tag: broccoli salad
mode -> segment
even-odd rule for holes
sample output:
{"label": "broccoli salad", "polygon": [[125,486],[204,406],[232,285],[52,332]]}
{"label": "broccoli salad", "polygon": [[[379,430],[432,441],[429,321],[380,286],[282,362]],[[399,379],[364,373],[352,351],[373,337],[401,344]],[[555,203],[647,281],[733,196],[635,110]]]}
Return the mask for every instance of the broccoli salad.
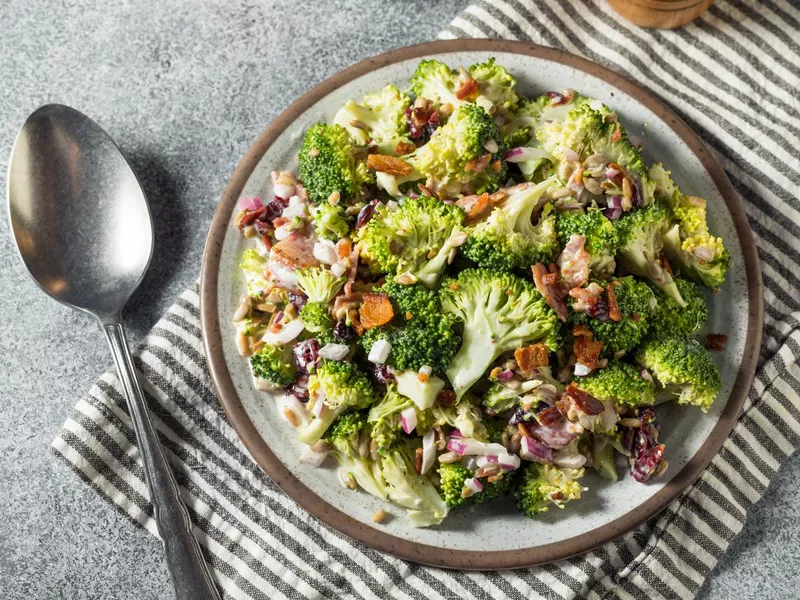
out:
{"label": "broccoli salad", "polygon": [[[515,76],[492,60],[457,71],[436,60],[422,60],[404,92],[391,85],[343,105],[331,120],[306,130],[296,170],[273,171],[269,198],[243,198],[235,225],[252,244],[240,260],[247,288],[234,315],[239,352],[249,360],[257,389],[271,394],[303,447],[298,459],[317,467],[337,463],[339,482],[405,508],[412,527],[439,524],[451,510],[512,496],[528,518],[582,497],[587,468],[615,482],[619,454],[636,481],[646,482],[666,469],[656,406],[668,400],[707,411],[721,388],[721,376],[705,344],[696,339],[707,318],[706,290],[718,292],[730,263],[729,254],[708,228],[706,200],[682,192],[661,164],[648,165],[615,112],[600,101],[567,89],[528,99],[517,93]],[[725,336],[708,334],[709,346],[720,350]]]}

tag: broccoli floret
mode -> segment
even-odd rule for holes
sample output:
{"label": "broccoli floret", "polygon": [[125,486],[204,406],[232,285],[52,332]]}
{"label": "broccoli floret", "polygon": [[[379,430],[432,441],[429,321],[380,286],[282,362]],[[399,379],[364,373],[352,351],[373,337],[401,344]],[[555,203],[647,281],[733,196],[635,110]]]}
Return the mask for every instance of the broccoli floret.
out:
{"label": "broccoli floret", "polygon": [[334,449],[333,455],[340,466],[350,473],[364,490],[373,495],[383,499],[387,497],[385,484],[379,463],[361,455],[359,448],[362,439],[366,434],[366,410],[347,412],[336,418],[325,434],[324,438]]}
{"label": "broccoli floret", "polygon": [[460,463],[454,462],[452,463],[441,463],[438,470],[440,478],[440,493],[448,507],[455,508],[465,505],[471,498],[463,497],[464,481],[473,477],[472,472]]}
{"label": "broccoli floret", "polygon": [[346,280],[345,278],[336,277],[332,272],[321,267],[312,267],[304,269],[299,269],[294,272],[301,290],[308,298],[309,302],[313,302],[326,303],[330,302],[343,286]]}
{"label": "broccoli floret", "polygon": [[248,295],[254,298],[261,298],[268,285],[265,277],[266,259],[259,254],[257,250],[253,248],[249,248],[244,251],[239,265],[244,273],[247,284]]}
{"label": "broccoli floret", "polygon": [[482,402],[485,407],[499,413],[516,407],[519,403],[521,389],[513,389],[499,382],[492,382],[484,393]]}
{"label": "broccoli floret", "polygon": [[653,292],[648,285],[630,276],[617,279],[612,282],[617,303],[622,317],[620,321],[614,321],[609,318],[605,321],[590,317],[585,313],[581,312],[574,313],[573,317],[576,322],[587,324],[593,333],[595,338],[603,342],[603,356],[612,357],[618,357],[630,351],[639,344],[649,329],[654,308],[657,303]]}
{"label": "broccoli floret", "polygon": [[486,478],[482,480],[483,489],[480,493],[476,494],[471,497],[478,504],[489,501],[508,496],[514,488],[517,480],[517,472],[507,472],[501,474],[493,482],[489,482]]}
{"label": "broccoli floret", "polygon": [[371,407],[367,419],[371,426],[371,437],[376,442],[379,453],[383,454],[395,445],[400,436],[401,426],[399,412],[413,405],[412,400],[398,394],[395,385],[388,385],[384,397]]}
{"label": "broccoli floret", "polygon": [[652,405],[655,401],[655,388],[653,382],[643,377],[640,370],[630,364],[611,359],[605,368],[599,369],[585,377],[579,377],[575,379],[576,386],[604,403],[611,402],[617,405],[627,405],[631,406],[644,405]]}
{"label": "broccoli floret", "polygon": [[586,237],[584,247],[590,258],[589,265],[591,272],[598,277],[602,277],[613,272],[615,267],[614,255],[619,241],[617,233],[611,221],[605,216],[601,210],[594,208],[589,208],[585,211],[577,210],[566,210],[558,213],[556,221],[556,229],[558,240],[562,246],[567,244],[573,235]]}
{"label": "broccoli floret", "polygon": [[724,282],[731,260],[729,252],[724,248],[722,239],[711,234],[708,229],[706,200],[697,197],[684,195],[660,164],[655,164],[650,167],[649,176],[655,183],[655,196],[663,200],[671,210],[674,223],[664,235],[664,250],[674,267],[678,268],[682,274],[712,289],[719,289]]}
{"label": "broccoli floret", "polygon": [[642,346],[636,356],[638,362],[649,370],[659,383],[669,394],[677,396],[678,404],[691,404],[700,406],[705,413],[714,401],[721,388],[721,375],[710,354],[698,341],[679,336],[672,336],[647,340]]}
{"label": "broccoli floret", "polygon": [[448,120],[446,124],[435,130],[427,144],[404,158],[412,167],[411,173],[399,177],[384,173],[377,173],[377,184],[393,196],[401,196],[400,186],[407,182],[428,178],[432,189],[447,197],[452,197],[462,193],[469,194],[495,190],[505,181],[506,169],[503,160],[505,147],[496,124],[483,108],[475,104],[463,104]]}
{"label": "broccoli floret", "polygon": [[409,80],[410,90],[415,96],[430,100],[439,105],[446,104],[456,107],[463,103],[454,95],[458,80],[458,72],[451,69],[442,62],[434,60],[422,60]]}
{"label": "broccoli floret", "polygon": [[357,232],[357,239],[360,249],[360,256],[367,262],[374,273],[405,273],[415,277],[429,287],[434,286],[447,263],[448,256],[456,244],[464,214],[458,206],[445,204],[437,199],[425,196],[414,198],[407,198],[394,210],[386,206],[381,206],[369,222]]}
{"label": "broccoli floret", "polygon": [[[531,185],[510,195],[499,205],[494,208],[489,216],[471,229],[463,250],[464,254],[482,268],[510,271],[527,267],[538,262],[548,263],[552,262],[558,250],[555,228],[556,218],[551,205],[547,204],[539,211],[544,194],[556,179],[552,178],[537,185]],[[539,212],[537,225],[533,225],[532,218],[535,212]]]}
{"label": "broccoli floret", "polygon": [[424,319],[441,317],[441,307],[437,293],[418,283],[409,285],[400,284],[393,280],[389,280],[378,290],[387,294],[392,304],[395,315],[399,315],[405,322],[419,317]]}
{"label": "broccoli floret", "polygon": [[253,373],[256,377],[270,382],[277,387],[285,387],[289,385],[294,381],[295,375],[295,367],[291,355],[290,349],[282,346],[266,345],[250,357],[250,362]]}
{"label": "broccoli floret", "polygon": [[298,437],[301,442],[311,445],[319,441],[336,418],[350,410],[367,408],[375,401],[375,390],[367,377],[353,363],[324,360],[309,377],[309,392],[312,402],[324,402],[325,409],[307,425],[301,428]]}
{"label": "broccoli floret", "polygon": [[330,315],[327,303],[313,302],[307,302],[300,311],[300,317],[306,330],[313,334],[320,334],[330,331],[334,325],[333,320]]}
{"label": "broccoli floret", "polygon": [[685,302],[685,306],[681,307],[672,299],[662,294],[657,294],[658,303],[653,313],[650,335],[654,337],[669,335],[688,335],[697,331],[705,324],[708,316],[708,310],[702,289],[697,285],[686,279],[676,277],[674,281],[682,298]]}
{"label": "broccoli floret", "polygon": [[466,269],[455,278],[444,282],[442,286],[441,299],[444,312],[453,315],[463,323],[463,340],[460,348],[447,370],[448,376],[459,398],[481,377],[489,366],[504,352],[522,347],[526,343],[544,340],[552,350],[556,349],[558,329],[556,315],[531,283],[511,274],[498,273],[482,269]]}
{"label": "broccoli floret", "polygon": [[345,128],[359,145],[365,145],[370,142],[378,144],[385,144],[390,147],[408,135],[408,126],[405,113],[410,104],[410,97],[391,85],[387,85],[376,93],[365,95],[360,105],[351,99],[337,112],[334,118],[334,123]]}
{"label": "broccoli floret", "polygon": [[508,429],[508,424],[506,420],[498,418],[483,417],[482,423],[486,431],[487,442],[503,444],[502,435]]}
{"label": "broccoli floret", "polygon": [[551,101],[545,94],[536,99],[524,99],[519,102],[517,109],[505,124],[501,128],[501,134],[506,145],[510,148],[527,145],[535,135],[535,130],[541,122],[543,112],[551,105]]}
{"label": "broccoli floret", "polygon": [[525,516],[533,518],[539,513],[549,511],[550,503],[562,509],[568,501],[580,499],[583,489],[576,480],[583,476],[585,469],[562,469],[550,465],[534,463],[527,463],[522,469],[522,478],[516,490],[517,506]]}
{"label": "broccoli floret", "polygon": [[621,263],[631,274],[648,279],[673,301],[679,307],[685,306],[685,302],[669,271],[662,266],[660,256],[663,245],[663,235],[669,224],[668,210],[661,202],[656,201],[644,208],[627,212],[614,223],[619,239],[617,256]]}
{"label": "broccoli floret", "polygon": [[344,207],[340,204],[332,205],[327,202],[323,202],[317,206],[314,216],[314,225],[315,231],[318,237],[332,241],[336,241],[348,235],[353,219],[346,215]]}
{"label": "broccoli floret", "polygon": [[339,192],[343,201],[350,200],[360,193],[363,185],[371,181],[371,177],[366,167],[366,151],[360,151],[348,132],[340,125],[328,125],[320,123],[313,126],[307,131],[299,157],[299,167],[301,178],[311,200],[317,203],[325,202],[333,192]]}
{"label": "broccoli floret", "polygon": [[519,97],[515,91],[516,79],[503,67],[496,64],[493,57],[484,62],[473,65],[468,70],[470,76],[478,82],[478,97],[475,102],[484,107],[490,115],[505,120],[509,114],[516,111],[519,101]]}
{"label": "broccoli floret", "polygon": [[470,438],[482,439],[486,438],[487,433],[483,424],[483,420],[480,409],[469,395],[465,395],[456,404],[445,407],[436,403],[431,409],[437,424],[441,426],[446,425],[459,430],[465,437]]}
{"label": "broccoli floret", "polygon": [[423,527],[439,524],[448,514],[448,506],[440,496],[436,488],[428,477],[416,473],[413,456],[407,446],[400,446],[386,453],[382,461],[382,473],[387,485],[388,496],[395,503],[409,509],[409,519],[412,526],[417,527]]}
{"label": "broccoli floret", "polygon": [[566,161],[567,150],[572,150],[578,155],[581,161],[593,154],[602,154],[610,163],[614,163],[626,169],[637,181],[642,182],[647,178],[641,153],[630,141],[625,130],[617,120],[611,117],[609,109],[597,101],[589,99],[582,99],[576,104],[573,100],[572,108],[563,119],[553,119],[543,122],[537,133],[537,138],[543,147],[554,157],[558,164]]}

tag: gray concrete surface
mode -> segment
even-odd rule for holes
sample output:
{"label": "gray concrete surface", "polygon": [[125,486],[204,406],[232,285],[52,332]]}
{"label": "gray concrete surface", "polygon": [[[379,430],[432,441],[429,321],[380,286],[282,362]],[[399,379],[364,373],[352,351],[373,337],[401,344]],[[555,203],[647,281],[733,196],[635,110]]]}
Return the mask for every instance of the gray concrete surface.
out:
{"label": "gray concrete surface", "polygon": [[[91,115],[111,133],[134,164],[147,190],[156,224],[157,244],[151,270],[126,312],[131,338],[140,338],[176,296],[197,277],[205,233],[221,190],[240,157],[264,126],[303,91],[356,60],[393,48],[434,38],[438,28],[466,5],[466,0],[376,2],[263,0],[2,0],[0,9],[0,181],[4,190],[7,156],[17,130],[31,110],[47,102],[65,102]],[[69,409],[111,360],[96,324],[47,299],[26,276],[13,250],[4,209],[0,221],[0,589],[5,600],[38,599],[166,600],[172,597],[159,545],[151,536],[133,527],[46,451]],[[795,566],[800,549],[800,510],[796,494],[800,484],[800,458],[795,457],[783,470],[702,592],[703,599],[798,597]]]}

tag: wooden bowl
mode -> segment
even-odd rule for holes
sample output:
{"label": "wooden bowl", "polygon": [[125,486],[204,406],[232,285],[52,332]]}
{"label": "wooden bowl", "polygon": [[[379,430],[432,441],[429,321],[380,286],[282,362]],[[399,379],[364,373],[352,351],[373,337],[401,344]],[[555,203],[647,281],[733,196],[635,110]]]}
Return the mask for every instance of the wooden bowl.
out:
{"label": "wooden bowl", "polygon": [[709,8],[714,0],[607,0],[615,11],[628,20],[639,26],[649,28],[670,29],[679,27],[695,19]]}

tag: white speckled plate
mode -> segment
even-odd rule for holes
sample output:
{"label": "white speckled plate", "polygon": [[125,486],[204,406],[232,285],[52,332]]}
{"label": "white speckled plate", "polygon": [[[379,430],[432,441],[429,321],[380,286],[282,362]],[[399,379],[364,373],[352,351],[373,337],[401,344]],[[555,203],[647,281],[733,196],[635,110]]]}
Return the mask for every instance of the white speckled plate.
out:
{"label": "white speckled plate", "polygon": [[[433,43],[397,50],[363,62],[332,77],[300,98],[268,127],[241,162],[219,203],[209,235],[202,270],[201,307],[204,339],[212,376],[228,417],[259,465],[298,503],[331,526],[367,544],[406,559],[445,567],[479,569],[522,567],[558,559],[588,550],[621,534],[660,511],[706,467],[730,431],[752,381],[762,326],[761,281],[755,246],[740,203],[723,172],[702,143],[677,116],[643,89],[598,65],[566,53],[522,43],[482,40],[460,40]],[[510,500],[453,512],[440,527],[410,529],[401,510],[366,494],[344,490],[337,482],[334,468],[316,468],[297,462],[301,446],[269,397],[253,389],[247,363],[237,354],[232,316],[244,286],[237,264],[246,244],[232,223],[237,201],[244,196],[271,197],[270,171],[294,167],[304,130],[319,120],[329,120],[344,102],[389,83],[404,88],[420,57],[438,58],[455,67],[483,61],[492,55],[518,78],[518,90],[527,95],[569,87],[600,99],[617,111],[630,133],[644,139],[646,159],[664,161],[683,190],[708,199],[710,228],[723,237],[734,261],[724,290],[711,298],[708,330],[729,336],[725,351],[715,355],[725,381],[721,394],[708,415],[691,408],[660,407],[659,411],[669,467],[665,475],[643,486],[627,475],[614,485],[591,473],[581,482],[590,488],[581,500],[532,520],[521,517]],[[397,516],[378,526],[369,517],[381,506]]]}

